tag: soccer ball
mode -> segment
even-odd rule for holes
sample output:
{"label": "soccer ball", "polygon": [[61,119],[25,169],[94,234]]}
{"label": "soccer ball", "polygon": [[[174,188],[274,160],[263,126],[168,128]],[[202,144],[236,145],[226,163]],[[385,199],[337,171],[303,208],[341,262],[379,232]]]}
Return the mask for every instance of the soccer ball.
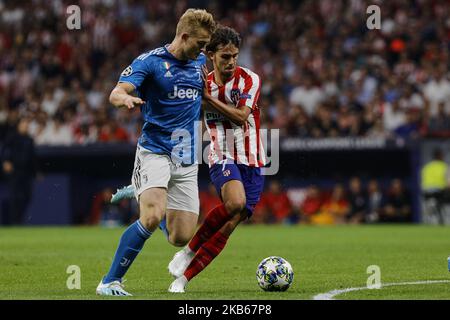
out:
{"label": "soccer ball", "polygon": [[283,258],[275,256],[271,256],[262,260],[257,269],[256,274],[256,278],[260,287],[265,291],[285,291],[289,288],[293,281],[294,273],[290,263]]}

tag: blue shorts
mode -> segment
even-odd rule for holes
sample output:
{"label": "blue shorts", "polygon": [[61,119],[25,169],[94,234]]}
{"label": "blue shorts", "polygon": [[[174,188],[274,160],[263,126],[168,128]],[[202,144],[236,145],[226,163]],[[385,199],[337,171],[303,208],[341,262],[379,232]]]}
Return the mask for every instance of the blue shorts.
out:
{"label": "blue shorts", "polygon": [[246,198],[246,207],[249,218],[253,213],[255,206],[258,202],[264,186],[264,177],[261,173],[261,168],[257,167],[250,167],[244,164],[228,163],[226,164],[215,164],[210,167],[209,171],[211,180],[215,186],[217,192],[221,197],[221,187],[227,182],[231,180],[237,180],[241,181],[244,187]]}

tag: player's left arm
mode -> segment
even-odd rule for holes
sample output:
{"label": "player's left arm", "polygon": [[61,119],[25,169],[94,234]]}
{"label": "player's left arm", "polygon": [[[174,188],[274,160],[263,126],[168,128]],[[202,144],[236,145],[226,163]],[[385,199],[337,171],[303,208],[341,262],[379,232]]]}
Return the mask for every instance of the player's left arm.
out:
{"label": "player's left arm", "polygon": [[215,98],[210,95],[209,93],[205,92],[203,96],[204,101],[209,105],[215,109],[229,119],[238,125],[243,125],[246,121],[252,110],[252,109],[244,105],[245,106],[236,107],[230,104],[226,104]]}
{"label": "player's left arm", "polygon": [[[259,78],[258,81],[252,84],[251,88],[246,88],[247,90],[244,89],[244,97],[240,98],[237,106],[232,105],[224,103],[218,99],[211,96],[208,92],[207,88],[205,87],[203,95],[203,99],[204,103],[208,104],[226,117],[238,125],[243,125],[246,121],[255,106],[258,99],[260,83]],[[203,68],[203,76],[205,81],[207,77],[207,72],[206,68]],[[257,93],[253,98],[249,97],[249,91],[253,91]]]}

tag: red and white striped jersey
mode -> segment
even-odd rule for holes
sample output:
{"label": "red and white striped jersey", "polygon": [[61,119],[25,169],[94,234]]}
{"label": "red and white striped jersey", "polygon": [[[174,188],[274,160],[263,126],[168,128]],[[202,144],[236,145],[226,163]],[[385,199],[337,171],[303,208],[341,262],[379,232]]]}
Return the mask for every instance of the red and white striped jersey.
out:
{"label": "red and white striped jersey", "polygon": [[208,91],[212,97],[216,98],[222,102],[237,107],[246,106],[252,109],[247,121],[242,125],[237,125],[220,113],[211,107],[204,111],[204,117],[206,126],[211,139],[209,155],[209,165],[220,163],[227,159],[231,159],[238,163],[247,165],[253,167],[263,167],[267,162],[261,138],[260,125],[260,109],[258,105],[258,101],[260,93],[261,85],[260,77],[249,69],[237,66],[234,75],[230,80],[221,87],[215,81],[213,72],[209,73],[207,81]]}

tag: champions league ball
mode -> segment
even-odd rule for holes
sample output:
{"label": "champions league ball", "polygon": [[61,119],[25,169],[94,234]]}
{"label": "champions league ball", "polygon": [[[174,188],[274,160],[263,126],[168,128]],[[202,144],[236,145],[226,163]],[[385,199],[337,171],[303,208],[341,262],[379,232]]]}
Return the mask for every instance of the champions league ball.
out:
{"label": "champions league ball", "polygon": [[256,273],[256,278],[260,287],[265,291],[285,291],[289,288],[292,283],[294,275],[293,270],[289,262],[283,258],[275,256],[271,256],[264,259],[258,266]]}

